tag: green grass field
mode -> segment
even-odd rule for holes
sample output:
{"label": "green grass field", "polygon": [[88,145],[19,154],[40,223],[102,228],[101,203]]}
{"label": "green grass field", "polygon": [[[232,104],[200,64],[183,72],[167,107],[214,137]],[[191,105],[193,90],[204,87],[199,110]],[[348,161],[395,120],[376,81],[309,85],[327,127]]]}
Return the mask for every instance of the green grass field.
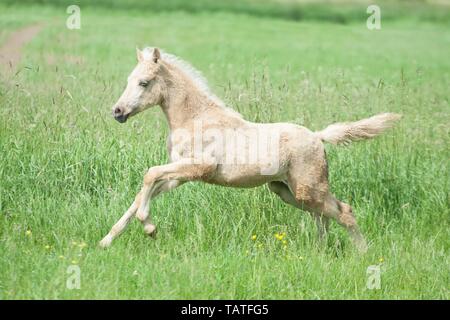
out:
{"label": "green grass field", "polygon": [[[207,10],[177,10],[175,6],[153,11],[149,7],[117,8],[81,6],[81,30],[69,30],[64,26],[68,15],[62,0],[53,5],[0,6],[0,48],[14,30],[35,23],[45,23],[41,32],[22,49],[22,62],[15,73],[2,72],[0,87],[0,299],[337,299],[449,299],[450,144],[450,36],[448,8],[416,3],[410,14],[401,10],[401,2],[387,11],[380,31],[366,29],[366,4],[361,2],[336,11],[348,20],[326,18],[335,12],[327,6],[301,9],[311,13],[304,19],[283,14],[283,4],[274,5],[282,12],[270,16],[253,1],[243,1],[242,12],[230,5],[234,10],[212,7]],[[111,117],[111,108],[124,88],[128,74],[135,65],[135,46],[158,46],[185,59],[203,72],[216,94],[250,120],[262,122],[291,121],[317,131],[336,121],[352,121],[385,111],[402,113],[404,117],[395,129],[374,140],[343,147],[327,146],[332,191],[342,200],[352,204],[362,230],[371,244],[368,253],[362,256],[353,251],[345,231],[333,222],[326,245],[317,244],[315,224],[308,214],[284,204],[264,186],[256,189],[230,189],[192,182],[154,200],[150,211],[159,230],[156,241],[145,236],[140,223],[135,220],[107,251],[96,246],[133,200],[147,168],[168,161],[165,144],[168,129],[160,108],[154,108],[121,125]],[[381,289],[366,288],[368,266],[381,267]],[[81,267],[81,289],[67,289],[69,265]],[[287,243],[285,247],[273,235],[285,231]]]}

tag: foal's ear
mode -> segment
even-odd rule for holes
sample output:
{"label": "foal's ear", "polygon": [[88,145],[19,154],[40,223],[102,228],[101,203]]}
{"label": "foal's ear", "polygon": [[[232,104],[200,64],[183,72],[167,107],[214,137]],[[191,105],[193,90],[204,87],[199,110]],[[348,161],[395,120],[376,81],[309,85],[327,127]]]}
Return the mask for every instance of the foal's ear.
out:
{"label": "foal's ear", "polygon": [[136,53],[138,62],[142,62],[144,59],[142,51],[137,47],[136,48]]}
{"label": "foal's ear", "polygon": [[154,63],[157,63],[161,57],[161,56],[160,52],[158,48],[154,48],[153,53],[153,58],[152,58]]}

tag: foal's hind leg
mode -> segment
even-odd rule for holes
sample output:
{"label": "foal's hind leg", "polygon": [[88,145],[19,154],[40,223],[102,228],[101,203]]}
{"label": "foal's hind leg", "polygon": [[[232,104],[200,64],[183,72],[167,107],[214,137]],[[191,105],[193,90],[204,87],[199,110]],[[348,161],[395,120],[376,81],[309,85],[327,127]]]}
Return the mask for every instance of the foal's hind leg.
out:
{"label": "foal's hind leg", "polygon": [[358,250],[363,253],[367,251],[367,245],[365,239],[360,231],[350,205],[340,201],[334,197],[331,193],[328,193],[325,198],[322,207],[323,212],[327,215],[336,219],[337,222],[346,229],[352,241]]}
{"label": "foal's hind leg", "polygon": [[349,205],[338,200],[327,190],[325,191],[303,183],[297,179],[290,179],[289,183],[294,191],[294,195],[297,200],[303,202],[312,210],[324,217],[333,218],[342,226],[346,229],[350,236],[353,243],[360,252],[367,252],[367,245],[365,240],[359,229],[351,208]]}
{"label": "foal's hind leg", "polygon": [[328,230],[329,222],[329,218],[320,214],[320,213],[315,212],[309,208],[303,203],[298,202],[292,193],[287,184],[287,183],[279,181],[273,181],[268,184],[270,190],[279,196],[284,202],[300,209],[305,210],[311,213],[314,217],[318,230],[318,236],[321,243],[324,239]]}
{"label": "foal's hind leg", "polygon": [[309,211],[315,212],[320,217],[334,218],[342,226],[347,230],[353,242],[359,251],[364,252],[368,249],[363,236],[359,230],[357,223],[350,206],[336,199],[329,191],[327,165],[324,151],[318,147],[312,155],[306,159],[299,159],[291,163],[288,174],[288,184],[296,201],[305,205]]}
{"label": "foal's hind leg", "polygon": [[356,219],[352,211],[351,206],[345,203],[340,201],[335,198],[330,194],[332,200],[336,204],[338,208],[338,213],[336,219],[338,223],[344,227],[348,232],[353,242],[357,248],[361,252],[367,252],[367,244],[356,222]]}

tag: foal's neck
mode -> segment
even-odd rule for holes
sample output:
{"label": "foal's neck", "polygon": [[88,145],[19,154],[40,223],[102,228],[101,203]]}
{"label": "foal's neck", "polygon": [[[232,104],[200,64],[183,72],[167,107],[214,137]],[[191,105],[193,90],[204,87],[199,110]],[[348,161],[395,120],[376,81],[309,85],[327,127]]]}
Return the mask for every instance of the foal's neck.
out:
{"label": "foal's neck", "polygon": [[226,111],[224,107],[220,106],[217,101],[211,97],[194,83],[188,76],[172,71],[167,82],[168,90],[161,104],[161,107],[167,119],[170,130],[189,127],[197,120],[214,122],[219,118],[223,121],[229,120],[232,121],[236,116]]}
{"label": "foal's neck", "polygon": [[189,123],[196,120],[205,109],[206,97],[201,97],[201,95],[195,92],[185,92],[177,88],[172,88],[167,96],[162,103],[161,107],[167,119],[170,129],[174,129],[189,125]]}

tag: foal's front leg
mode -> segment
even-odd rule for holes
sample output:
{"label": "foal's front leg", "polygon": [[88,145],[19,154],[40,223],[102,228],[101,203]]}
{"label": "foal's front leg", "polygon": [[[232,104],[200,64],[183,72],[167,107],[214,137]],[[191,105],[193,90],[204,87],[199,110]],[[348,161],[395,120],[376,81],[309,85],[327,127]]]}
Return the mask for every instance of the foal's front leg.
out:
{"label": "foal's front leg", "polygon": [[[174,180],[163,181],[155,186],[150,192],[149,200],[147,201],[147,205],[143,206],[145,211],[138,211],[140,204],[136,210],[139,213],[135,216],[143,223],[145,233],[150,236],[156,236],[156,227],[151,223],[151,219],[149,213],[149,205],[150,201],[160,194],[171,190],[179,186],[183,183],[181,180]],[[146,187],[145,183],[141,191],[142,193]]]}
{"label": "foal's front leg", "polygon": [[165,165],[150,168],[144,178],[144,185],[141,191],[141,200],[136,215],[137,219],[141,221],[144,225],[144,229],[147,234],[151,235],[155,232],[156,228],[150,221],[149,211],[150,201],[152,198],[161,193],[169,191],[188,181],[201,180],[207,177],[216,169],[217,165],[214,163],[203,163],[196,161],[193,159],[182,159],[182,160]]}
{"label": "foal's front leg", "polygon": [[149,235],[154,235],[156,228],[151,222],[149,214],[149,203],[151,199],[164,192],[170,191],[187,181],[200,180],[213,172],[216,168],[216,164],[200,164],[192,159],[185,159],[165,165],[153,167],[149,169],[144,178],[144,185],[131,206],[113,227],[110,232],[106,235],[100,243],[101,247],[108,247],[115,238],[122,233],[132,217],[136,214],[136,217],[143,223],[145,232]]}
{"label": "foal's front leg", "polygon": [[134,201],[127,211],[125,213],[116,223],[111,229],[109,233],[100,241],[100,246],[105,248],[109,246],[114,239],[115,238],[121,234],[128,224],[136,212],[139,206],[141,196],[139,192]]}
{"label": "foal's front leg", "polygon": [[[137,195],[134,201],[130,207],[120,219],[114,225],[111,229],[109,233],[100,241],[99,245],[104,248],[108,247],[116,237],[118,237],[124,230],[135,214],[139,207],[141,202],[141,191]],[[182,183],[174,180],[164,182],[159,189],[154,192],[152,198],[156,197],[159,194],[163,191],[167,191],[180,185]],[[144,229],[147,234],[151,235],[155,233],[155,226],[151,222],[149,217],[148,217],[141,222],[144,224]]]}

